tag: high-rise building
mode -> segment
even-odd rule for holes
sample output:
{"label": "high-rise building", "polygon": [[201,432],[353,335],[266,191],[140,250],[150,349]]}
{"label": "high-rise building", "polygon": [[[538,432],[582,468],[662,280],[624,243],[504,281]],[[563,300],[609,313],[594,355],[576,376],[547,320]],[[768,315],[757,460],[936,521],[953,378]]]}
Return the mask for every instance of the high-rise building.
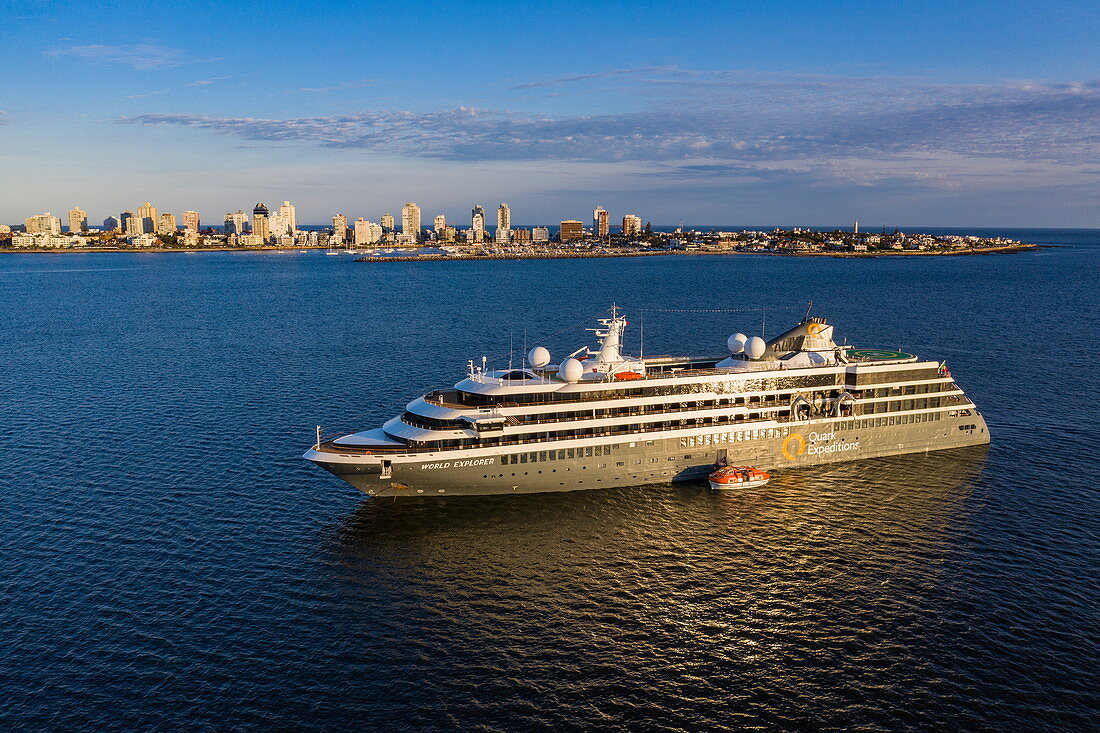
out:
{"label": "high-rise building", "polygon": [[285,227],[285,231],[274,232],[280,235],[285,233],[293,235],[297,231],[296,208],[288,201],[284,201],[278,210],[282,218],[282,222]]}
{"label": "high-rise building", "polygon": [[508,243],[511,239],[511,224],[510,209],[506,203],[501,203],[498,208],[497,215],[497,220],[496,241],[499,243]]}
{"label": "high-rise building", "polygon": [[562,242],[573,241],[584,237],[583,223],[575,220],[565,220],[560,222],[559,239]]}
{"label": "high-rise building", "polygon": [[284,216],[282,210],[276,210],[268,219],[269,225],[268,225],[271,236],[276,237],[286,236],[289,230],[289,225]]}
{"label": "high-rise building", "polygon": [[452,226],[445,226],[439,234],[440,241],[446,243],[452,243],[456,241],[456,228]]}
{"label": "high-rise building", "polygon": [[120,231],[120,226],[119,219],[113,216],[109,216],[103,220],[103,230],[109,232],[115,232]]}
{"label": "high-rise building", "polygon": [[386,232],[390,232],[394,230],[395,226],[395,220],[392,214],[386,213],[381,217],[380,222],[381,225]]}
{"label": "high-rise building", "polygon": [[472,241],[479,243],[485,241],[485,217],[484,208],[479,205],[475,205],[472,210],[471,225]]}
{"label": "high-rise building", "polygon": [[337,214],[332,218],[333,230],[332,239],[335,244],[342,244],[347,241],[348,223],[346,215],[342,214]]}
{"label": "high-rise building", "polygon": [[87,230],[87,212],[79,207],[74,207],[68,214],[69,233],[74,234],[78,234]]}
{"label": "high-rise building", "polygon": [[378,224],[366,220],[361,217],[354,222],[354,242],[356,246],[373,244],[381,241],[383,233],[382,227]]}
{"label": "high-rise building", "polygon": [[441,234],[446,227],[446,219],[444,215],[441,214],[434,217],[434,225],[433,229],[437,236],[441,235]]}
{"label": "high-rise building", "polygon": [[154,233],[158,230],[159,220],[157,209],[149,202],[144,202],[138,209],[137,216],[141,221],[142,233]]}
{"label": "high-rise building", "polygon": [[519,229],[511,229],[512,241],[516,244],[523,244],[530,243],[531,239],[531,231],[526,229],[519,228]]}
{"label": "high-rise building", "polygon": [[642,225],[641,218],[634,214],[627,214],[623,217],[622,230],[622,234],[627,237],[633,237],[640,236],[642,232]]}
{"label": "high-rise building", "polygon": [[141,236],[144,232],[144,227],[142,218],[130,212],[126,212],[123,225],[126,236],[131,237]]}
{"label": "high-rise building", "polygon": [[239,236],[246,233],[248,221],[248,215],[242,210],[225,214],[224,227],[226,233]]}
{"label": "high-rise building", "polygon": [[61,221],[59,217],[55,217],[49,212],[45,212],[44,214],[38,215],[25,219],[25,227],[28,234],[42,234],[61,235]]}
{"label": "high-rise building", "polygon": [[602,206],[598,206],[593,212],[593,233],[599,237],[607,237],[609,232],[609,214]]}
{"label": "high-rise building", "polygon": [[163,213],[159,216],[157,233],[164,235],[177,233],[177,223],[175,215],[170,213]]}
{"label": "high-rise building", "polygon": [[419,206],[412,202],[406,202],[402,209],[402,233],[407,236],[411,235],[415,241],[419,241],[421,234],[421,211]]}
{"label": "high-rise building", "polygon": [[192,232],[198,232],[200,228],[200,216],[197,211],[190,210],[183,212],[183,223],[185,231]]}
{"label": "high-rise building", "polygon": [[258,236],[264,243],[271,237],[270,222],[270,212],[264,203],[257,203],[253,210],[252,225],[252,234]]}
{"label": "high-rise building", "polygon": [[549,242],[550,236],[549,228],[544,226],[532,227],[531,234],[531,241],[535,243],[544,242],[542,243]]}
{"label": "high-rise building", "polygon": [[254,215],[252,220],[251,233],[256,236],[265,243],[271,236],[270,223],[270,218],[258,215]]}

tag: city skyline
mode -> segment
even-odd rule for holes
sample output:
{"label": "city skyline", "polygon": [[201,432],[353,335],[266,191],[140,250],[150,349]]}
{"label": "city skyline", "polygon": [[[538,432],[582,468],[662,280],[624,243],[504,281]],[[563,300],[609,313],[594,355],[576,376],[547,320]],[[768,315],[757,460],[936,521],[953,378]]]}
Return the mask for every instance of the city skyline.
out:
{"label": "city skyline", "polygon": [[[471,190],[483,201],[507,202],[528,221],[555,221],[562,215],[587,220],[594,200],[611,211],[644,210],[653,224],[767,222],[822,224],[853,219],[925,226],[1100,226],[1095,200],[1100,109],[1095,6],[1075,1],[1044,9],[1021,2],[887,8],[866,1],[843,4],[700,3],[690,14],[667,2],[624,7],[608,3],[520,8],[503,3],[372,8],[341,2],[312,6],[265,4],[266,34],[226,33],[226,18],[250,16],[253,6],[231,2],[217,13],[195,3],[170,8],[113,2],[110,11],[13,0],[6,4],[6,44],[0,56],[8,73],[0,100],[0,149],[8,176],[0,191],[0,222],[16,223],[35,212],[86,209],[92,221],[113,213],[112,200],[155,201],[218,218],[223,201],[295,199],[300,221],[323,224],[337,211],[367,210],[359,202],[427,201],[450,221],[466,221]],[[299,44],[329,38],[324,55],[298,52]],[[473,44],[455,31],[474,18],[479,29]],[[116,19],[142,16],[141,35]]]}

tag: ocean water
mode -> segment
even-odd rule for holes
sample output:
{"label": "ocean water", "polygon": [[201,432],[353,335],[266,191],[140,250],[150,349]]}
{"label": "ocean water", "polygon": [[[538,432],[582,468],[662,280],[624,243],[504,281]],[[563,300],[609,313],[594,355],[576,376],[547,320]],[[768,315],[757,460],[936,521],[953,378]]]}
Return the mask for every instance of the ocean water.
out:
{"label": "ocean water", "polygon": [[[1100,485],[1095,334],[1099,321],[1100,231],[1032,230],[1004,234],[1057,247],[1021,254],[943,258],[871,259],[681,256],[628,259],[365,264],[317,253],[264,253],[0,255],[0,630],[0,726],[7,730],[529,729],[692,730],[724,728],[910,730],[1081,730],[1100,727]],[[645,353],[718,353],[732,331],[776,333],[804,315],[809,300],[854,345],[896,347],[944,360],[989,420],[993,444],[986,448],[847,463],[779,473],[766,488],[721,495],[694,484],[510,497],[371,500],[300,459],[315,430],[375,426],[419,394],[458,381],[468,358],[502,364],[537,342],[559,357],[583,344],[593,319],[615,302],[632,317],[627,346],[634,348],[644,327]]]}

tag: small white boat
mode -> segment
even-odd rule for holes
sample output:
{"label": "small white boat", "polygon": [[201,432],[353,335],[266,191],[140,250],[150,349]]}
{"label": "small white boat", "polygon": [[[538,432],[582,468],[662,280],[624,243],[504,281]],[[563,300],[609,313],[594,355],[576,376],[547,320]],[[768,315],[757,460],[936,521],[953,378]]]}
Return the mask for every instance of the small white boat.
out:
{"label": "small white boat", "polygon": [[718,490],[726,490],[742,488],[751,488],[766,485],[771,478],[768,473],[751,466],[720,466],[708,476],[711,489]]}

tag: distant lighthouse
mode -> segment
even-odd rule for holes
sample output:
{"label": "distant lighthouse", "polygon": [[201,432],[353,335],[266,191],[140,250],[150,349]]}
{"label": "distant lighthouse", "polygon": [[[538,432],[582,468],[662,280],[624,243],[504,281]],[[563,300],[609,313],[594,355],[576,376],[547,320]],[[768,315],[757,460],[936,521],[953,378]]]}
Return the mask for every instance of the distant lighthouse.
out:
{"label": "distant lighthouse", "polygon": [[859,231],[859,227],[858,220],[855,220],[853,224],[853,233],[858,235]]}

